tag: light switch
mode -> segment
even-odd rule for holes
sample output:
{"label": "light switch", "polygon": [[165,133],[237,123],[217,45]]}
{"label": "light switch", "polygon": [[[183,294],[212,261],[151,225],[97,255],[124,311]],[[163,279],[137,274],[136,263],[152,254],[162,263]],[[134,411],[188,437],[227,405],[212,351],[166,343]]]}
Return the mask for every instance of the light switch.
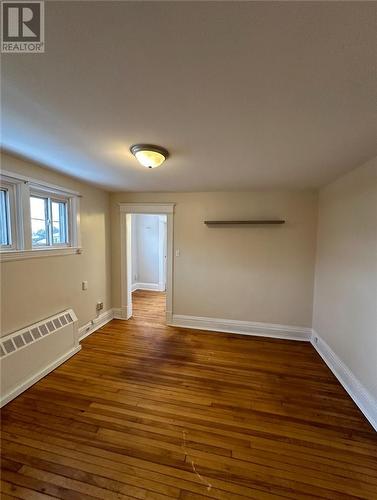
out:
{"label": "light switch", "polygon": [[88,289],[88,281],[83,281],[82,284],[82,289],[83,291]]}
{"label": "light switch", "polygon": [[180,257],[180,249],[176,249],[175,254],[176,257]]}

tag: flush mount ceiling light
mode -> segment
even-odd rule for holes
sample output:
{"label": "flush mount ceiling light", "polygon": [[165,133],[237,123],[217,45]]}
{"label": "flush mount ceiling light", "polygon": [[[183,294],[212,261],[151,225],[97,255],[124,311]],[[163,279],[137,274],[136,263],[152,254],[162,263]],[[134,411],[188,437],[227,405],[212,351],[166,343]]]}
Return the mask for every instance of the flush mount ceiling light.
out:
{"label": "flush mount ceiling light", "polygon": [[154,145],[148,144],[135,144],[130,147],[131,153],[136,157],[140,164],[148,168],[153,168],[158,167],[168,158],[169,154],[167,150],[162,147]]}

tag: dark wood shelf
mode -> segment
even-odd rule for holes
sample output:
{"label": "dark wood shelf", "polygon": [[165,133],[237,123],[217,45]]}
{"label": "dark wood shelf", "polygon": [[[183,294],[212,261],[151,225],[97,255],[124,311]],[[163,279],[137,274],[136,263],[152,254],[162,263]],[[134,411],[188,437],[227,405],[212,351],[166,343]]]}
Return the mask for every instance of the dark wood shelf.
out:
{"label": "dark wood shelf", "polygon": [[222,221],[218,220],[214,221],[205,221],[203,222],[207,225],[277,225],[284,224],[286,220],[265,220],[261,219],[263,220],[227,220]]}

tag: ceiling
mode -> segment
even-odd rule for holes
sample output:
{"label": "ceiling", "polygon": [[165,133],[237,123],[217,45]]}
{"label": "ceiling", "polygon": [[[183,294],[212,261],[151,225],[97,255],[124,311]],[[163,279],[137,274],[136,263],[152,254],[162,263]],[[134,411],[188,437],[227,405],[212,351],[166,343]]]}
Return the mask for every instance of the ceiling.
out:
{"label": "ceiling", "polygon": [[[183,191],[317,188],[376,155],[376,2],[91,2],[46,2],[46,53],[2,56],[2,142],[5,149],[30,158],[52,168],[113,190],[136,191]],[[140,166],[129,151],[129,145],[140,142],[151,142],[166,147],[172,155],[162,167],[150,170]]]}

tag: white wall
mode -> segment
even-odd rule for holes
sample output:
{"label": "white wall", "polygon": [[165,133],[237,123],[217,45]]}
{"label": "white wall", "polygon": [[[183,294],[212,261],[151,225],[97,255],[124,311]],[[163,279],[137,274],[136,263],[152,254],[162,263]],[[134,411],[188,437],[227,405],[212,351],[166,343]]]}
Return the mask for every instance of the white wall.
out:
{"label": "white wall", "polygon": [[[83,195],[80,201],[81,211],[81,231],[83,251],[81,255],[66,255],[4,262],[0,263],[1,275],[1,335],[5,335],[54,314],[67,308],[73,308],[81,326],[96,317],[96,303],[101,299],[104,303],[104,311],[111,309],[111,254],[109,193],[42,167],[30,161],[23,160],[2,152],[1,157],[1,165],[3,169],[78,191]],[[88,280],[88,290],[82,292],[80,283],[84,280]]]}
{"label": "white wall", "polygon": [[165,236],[163,231],[161,231],[160,220],[167,217],[165,216],[140,214],[135,214],[131,216],[131,227],[132,233],[131,240],[132,244],[131,248],[132,258],[132,280],[133,288],[163,289],[161,283],[165,280],[161,274],[161,269],[163,256],[162,254],[162,240]]}
{"label": "white wall", "polygon": [[316,331],[377,401],[377,158],[343,176],[320,191],[319,202],[319,216],[313,326]]}
{"label": "white wall", "polygon": [[[296,326],[311,327],[312,317],[317,209],[317,193],[302,192],[154,193],[112,193],[112,225],[113,307],[121,307],[120,286],[120,241],[119,202],[175,202],[174,227],[174,246],[180,249],[180,257],[174,257],[173,314],[284,324]],[[262,217],[287,219],[286,225],[269,227],[233,227],[209,228],[202,222],[207,219],[236,219]]]}

